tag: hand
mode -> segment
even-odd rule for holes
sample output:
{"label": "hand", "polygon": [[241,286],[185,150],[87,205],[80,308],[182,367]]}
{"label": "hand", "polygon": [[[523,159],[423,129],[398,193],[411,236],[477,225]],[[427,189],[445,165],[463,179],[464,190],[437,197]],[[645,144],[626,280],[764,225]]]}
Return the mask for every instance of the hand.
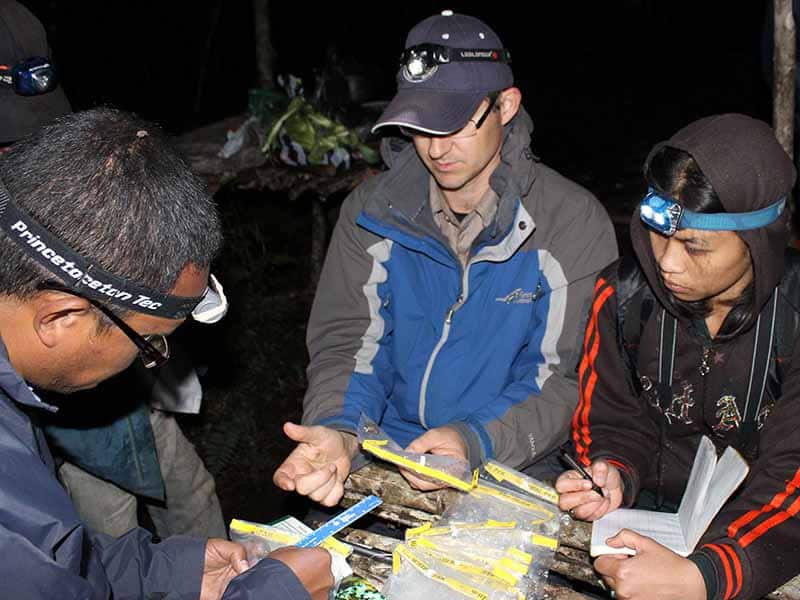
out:
{"label": "hand", "polygon": [[603,460],[598,460],[585,470],[591,475],[593,480],[603,491],[604,497],[599,497],[596,491],[592,491],[591,482],[587,481],[575,470],[565,471],[557,480],[555,486],[560,495],[559,502],[559,508],[570,513],[575,518],[586,521],[595,521],[610,512],[619,508],[622,502],[624,490],[624,484],[617,468]]}
{"label": "hand", "polygon": [[[408,452],[425,453],[455,457],[467,462],[467,446],[461,435],[453,428],[445,426],[431,429],[410,443],[406,449]],[[432,482],[421,478],[412,472],[401,468],[400,472],[413,488],[423,491],[429,491],[444,488],[447,484],[436,482]]]}
{"label": "hand", "polygon": [[294,491],[326,506],[336,506],[344,492],[344,482],[349,475],[351,462],[359,448],[354,435],[320,426],[302,426],[287,422],[283,425],[286,436],[299,443],[273,475],[273,482],[280,488],[287,491]]}
{"label": "hand", "polygon": [[200,600],[220,600],[230,580],[248,569],[245,550],[240,544],[221,539],[209,539],[206,545],[204,567],[201,588]]}
{"label": "hand", "polygon": [[615,536],[607,540],[607,545],[618,548],[627,547],[636,550],[637,554],[633,557],[622,555],[605,555],[597,559],[594,564],[596,570],[616,593],[616,598],[622,600],[706,600],[707,593],[702,575],[696,565],[691,561],[682,557],[651,539],[624,528]]}
{"label": "hand", "polygon": [[294,572],[313,600],[327,600],[329,590],[335,582],[331,571],[331,554],[323,548],[297,548],[292,546],[281,548],[270,553],[268,557],[283,562]]}

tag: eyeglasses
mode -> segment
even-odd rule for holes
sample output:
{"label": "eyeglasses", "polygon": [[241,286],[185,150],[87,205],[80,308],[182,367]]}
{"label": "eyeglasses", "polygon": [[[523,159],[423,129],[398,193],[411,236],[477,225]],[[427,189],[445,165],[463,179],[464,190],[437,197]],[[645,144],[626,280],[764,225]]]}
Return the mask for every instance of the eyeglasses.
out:
{"label": "eyeglasses", "polygon": [[56,283],[46,283],[39,286],[39,289],[57,291],[82,298],[90,303],[107,317],[132,341],[139,351],[140,358],[146,368],[160,367],[170,358],[170,350],[166,336],[159,334],[142,335],[137,332],[105,305],[91,298],[85,297],[71,289]]}
{"label": "eyeglasses", "polygon": [[420,130],[402,126],[399,128],[402,134],[407,137],[423,137],[447,139],[451,140],[464,139],[476,136],[478,131],[495,107],[500,94],[500,92],[492,92],[487,97],[489,104],[488,106],[477,120],[473,118],[469,119],[465,125],[459,131],[444,135],[434,135],[428,134]]}

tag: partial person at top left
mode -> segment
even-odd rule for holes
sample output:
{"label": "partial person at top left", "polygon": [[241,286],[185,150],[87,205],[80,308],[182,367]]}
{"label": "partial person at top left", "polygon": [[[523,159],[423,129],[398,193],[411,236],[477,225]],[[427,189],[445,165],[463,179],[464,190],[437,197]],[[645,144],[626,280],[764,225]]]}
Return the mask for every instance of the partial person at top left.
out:
{"label": "partial person at top left", "polygon": [[[170,342],[171,361],[157,369],[145,369],[142,362],[95,389],[81,394],[80,411],[58,394],[48,395],[48,401],[61,406],[61,410],[40,420],[58,464],[57,476],[69,494],[83,521],[95,531],[118,537],[139,526],[139,508],[146,508],[156,533],[162,538],[180,534],[201,537],[227,538],[227,533],[214,481],[194,447],[182,432],[174,413],[198,413],[203,395],[201,384],[192,364],[174,342]],[[73,110],[62,88],[58,65],[54,61],[43,24],[26,8],[14,0],[0,0],[0,151]]]}

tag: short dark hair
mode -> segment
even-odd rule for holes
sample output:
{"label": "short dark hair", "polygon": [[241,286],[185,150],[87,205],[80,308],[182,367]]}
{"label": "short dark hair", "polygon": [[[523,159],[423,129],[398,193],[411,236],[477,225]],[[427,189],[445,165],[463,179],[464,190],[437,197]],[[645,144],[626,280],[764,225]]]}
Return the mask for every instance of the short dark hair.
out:
{"label": "short dark hair", "polygon": [[[173,288],[181,271],[190,263],[201,268],[209,267],[223,240],[215,205],[203,182],[195,176],[158,127],[129,113],[109,108],[100,108],[66,115],[12,145],[10,150],[0,156],[0,176],[14,202],[83,257],[95,262],[111,273],[158,292],[165,293]],[[24,298],[32,296],[41,284],[54,277],[20,251],[12,241],[0,233],[0,294]]]}
{"label": "short dark hair", "polygon": [[[649,186],[662,195],[672,198],[688,210],[699,213],[722,213],[727,212],[714,188],[693,157],[685,151],[667,146],[664,146],[652,156],[646,168],[645,177]],[[716,338],[722,340],[735,337],[748,328],[758,316],[755,305],[754,282],[751,282],[734,303]],[[689,318],[705,318],[710,312],[710,306],[704,301],[687,302],[678,300],[669,293],[669,299],[678,313]]]}

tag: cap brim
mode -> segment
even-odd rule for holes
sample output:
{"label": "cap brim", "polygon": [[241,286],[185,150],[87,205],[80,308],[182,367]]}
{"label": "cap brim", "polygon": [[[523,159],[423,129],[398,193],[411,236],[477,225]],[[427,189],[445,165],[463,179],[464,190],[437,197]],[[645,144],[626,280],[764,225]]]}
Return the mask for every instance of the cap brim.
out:
{"label": "cap brim", "polygon": [[437,90],[412,89],[407,88],[399,90],[372,129],[373,133],[382,127],[394,125],[411,128],[433,135],[446,135],[461,129],[473,115],[482,101],[486,98],[487,92],[462,93],[445,92]]}
{"label": "cap brim", "polygon": [[61,87],[45,94],[34,96],[22,96],[17,94],[8,86],[3,86],[4,89],[0,90],[0,144],[13,142],[25,136],[58,117],[71,112],[71,107]]}

